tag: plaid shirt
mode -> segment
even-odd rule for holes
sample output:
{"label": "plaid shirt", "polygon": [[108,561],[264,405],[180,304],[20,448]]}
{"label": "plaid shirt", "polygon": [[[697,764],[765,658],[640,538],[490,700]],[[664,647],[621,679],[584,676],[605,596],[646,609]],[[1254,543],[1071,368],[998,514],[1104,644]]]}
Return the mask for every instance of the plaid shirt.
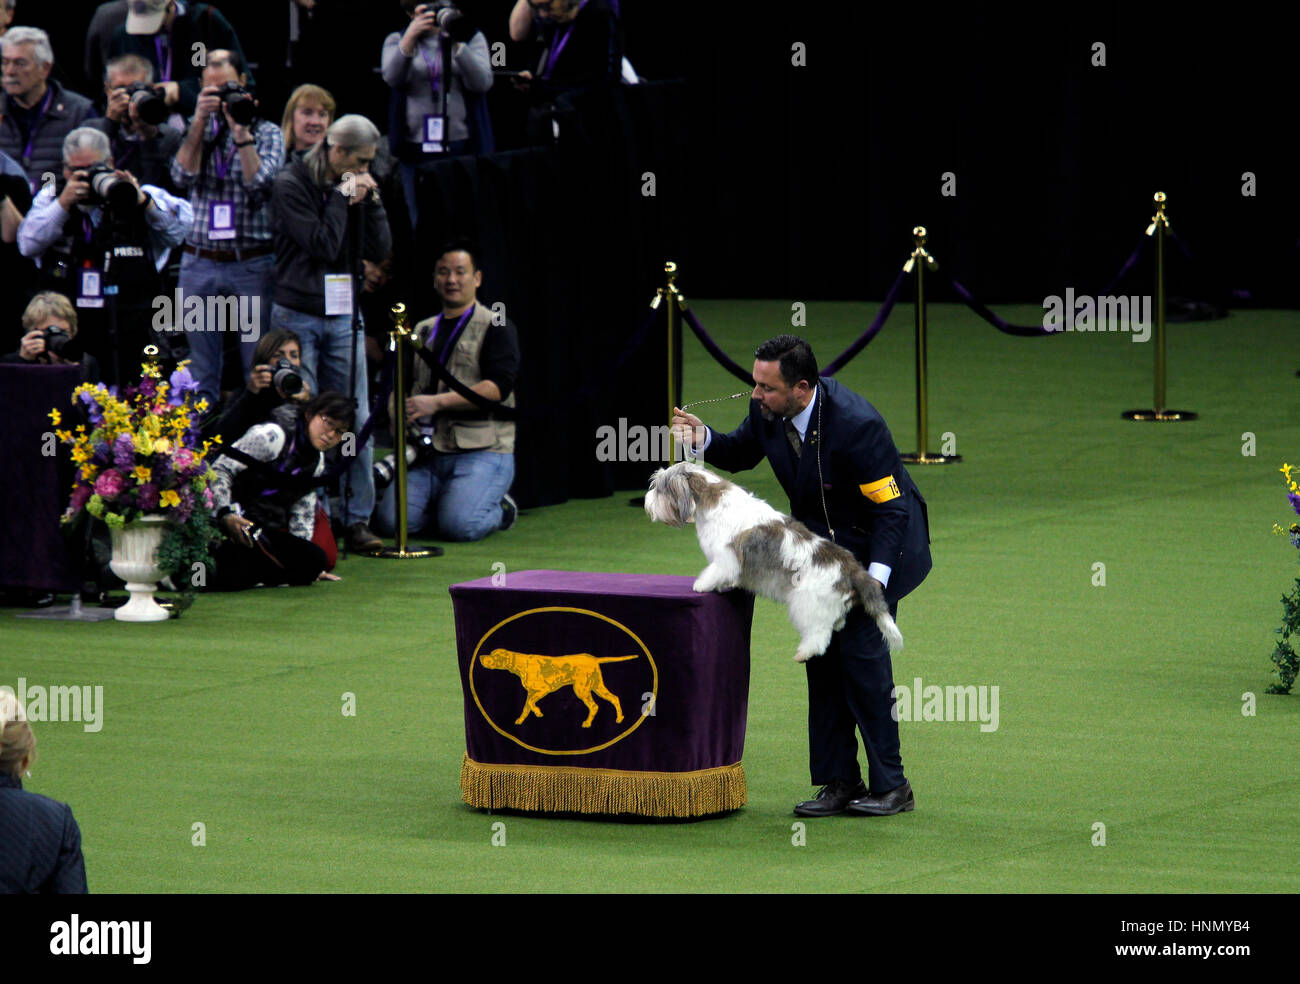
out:
{"label": "plaid shirt", "polygon": [[[283,136],[280,128],[269,121],[259,119],[251,130],[260,160],[260,168],[249,182],[244,179],[241,160],[229,129],[224,127],[215,135],[211,132],[205,135],[201,168],[197,175],[186,171],[174,157],[171,162],[171,175],[178,189],[189,191],[194,217],[185,241],[188,245],[209,250],[227,250],[246,249],[270,245],[273,241],[268,204],[274,178],[283,165]],[[211,240],[208,236],[212,202],[233,202],[236,235],[234,239]],[[214,157],[232,155],[231,166],[224,180],[218,176]]]}

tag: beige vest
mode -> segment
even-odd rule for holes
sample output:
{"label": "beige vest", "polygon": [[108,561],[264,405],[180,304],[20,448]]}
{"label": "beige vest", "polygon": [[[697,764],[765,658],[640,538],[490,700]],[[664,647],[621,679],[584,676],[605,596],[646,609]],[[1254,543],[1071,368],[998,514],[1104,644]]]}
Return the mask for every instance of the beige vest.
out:
{"label": "beige vest", "polygon": [[[514,453],[515,421],[488,419],[461,419],[464,414],[478,415],[483,412],[476,408],[440,412],[435,419],[434,446],[437,451],[447,453],[485,450],[505,454]],[[480,355],[485,335],[492,322],[492,311],[476,301],[473,313],[458,339],[446,366],[450,374],[467,387],[472,387],[482,381]],[[419,357],[414,362],[412,394],[446,393],[450,389]],[[415,336],[418,344],[426,347],[434,330],[436,318],[428,318],[416,325]],[[502,406],[515,407],[514,392],[502,402]]]}

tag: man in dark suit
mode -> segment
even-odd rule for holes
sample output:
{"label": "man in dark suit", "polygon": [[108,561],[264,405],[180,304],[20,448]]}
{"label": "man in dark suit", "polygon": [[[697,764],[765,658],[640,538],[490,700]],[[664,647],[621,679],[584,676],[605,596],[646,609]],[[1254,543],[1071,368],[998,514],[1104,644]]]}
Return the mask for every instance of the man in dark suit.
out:
{"label": "man in dark suit", "polygon": [[[805,340],[784,334],[763,344],[755,354],[753,395],[748,416],[731,434],[714,433],[693,415],[674,409],[673,426],[693,453],[716,467],[733,472],[754,468],[765,456],[790,500],[790,514],[817,533],[850,550],[881,586],[895,618],[898,600],[919,585],[931,568],[926,504],[902,464],[886,424],[869,402],[829,378],[819,378],[816,359]],[[808,661],[810,766],[813,784],[823,786],[815,798],[795,806],[797,816],[825,816],[846,812],[887,816],[914,809],[913,792],[903,773],[888,646],[872,619],[855,607],[825,654]],[[862,782],[854,726],[862,735],[868,762],[869,788]]]}

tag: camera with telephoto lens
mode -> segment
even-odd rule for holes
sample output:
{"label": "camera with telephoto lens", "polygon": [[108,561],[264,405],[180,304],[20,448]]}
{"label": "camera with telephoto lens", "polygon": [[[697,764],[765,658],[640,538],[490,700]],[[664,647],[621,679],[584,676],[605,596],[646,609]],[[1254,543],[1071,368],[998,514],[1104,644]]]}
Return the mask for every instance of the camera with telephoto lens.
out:
{"label": "camera with telephoto lens", "polygon": [[249,126],[256,117],[256,107],[253,99],[245,87],[238,82],[231,80],[219,86],[216,93],[229,112],[231,117],[236,124],[243,126]]}
{"label": "camera with telephoto lens", "polygon": [[457,43],[467,43],[479,29],[478,23],[468,16],[451,0],[436,0],[423,6],[424,10],[434,14],[436,27]]}
{"label": "camera with telephoto lens", "polygon": [[[407,442],[405,450],[408,468],[423,463],[431,458],[434,451],[432,434],[421,434],[419,438]],[[382,459],[374,463],[374,484],[377,490],[385,489],[392,483],[396,475],[396,452],[392,452]]]}
{"label": "camera with telephoto lens", "polygon": [[283,358],[270,366],[273,385],[284,397],[293,397],[302,391],[304,383],[299,369],[286,359]]}
{"label": "camera with telephoto lens", "polygon": [[130,105],[135,107],[140,120],[147,125],[156,126],[165,121],[169,115],[164,96],[151,85],[141,82],[134,82],[125,87]]}
{"label": "camera with telephoto lens", "polygon": [[[83,174],[90,185],[89,194],[79,203],[86,205],[104,205],[114,209],[125,209],[138,202],[138,194],[134,185],[129,181],[116,175],[112,166],[101,161],[87,167],[75,169],[74,174]],[[55,185],[55,196],[62,194],[68,183],[60,176]]]}
{"label": "camera with telephoto lens", "polygon": [[71,334],[65,329],[56,325],[49,325],[40,333],[45,345],[45,352],[51,355],[62,357],[72,338]]}

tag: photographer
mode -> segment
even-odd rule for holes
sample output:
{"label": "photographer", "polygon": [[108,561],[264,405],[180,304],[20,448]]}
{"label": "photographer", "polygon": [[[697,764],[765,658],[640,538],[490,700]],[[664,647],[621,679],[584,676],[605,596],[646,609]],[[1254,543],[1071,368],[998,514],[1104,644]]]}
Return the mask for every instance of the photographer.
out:
{"label": "photographer", "polygon": [[84,349],[98,359],[110,385],[119,382],[116,353],[120,351],[124,358],[121,368],[131,375],[141,347],[153,341],[150,329],[154,298],[163,291],[160,273],[171,247],[180,243],[193,217],[188,204],[153,185],[142,186],[130,172],[114,168],[107,136],[99,130],[82,126],[68,134],[64,142],[62,180],[43,186],[18,231],[18,245],[22,255],[35,259],[40,266],[39,284],[71,298],[82,312]]}
{"label": "photographer", "polygon": [[618,81],[621,77],[624,44],[622,28],[616,5],[608,0],[517,0],[509,19],[510,36],[513,41],[524,41],[536,33],[544,47],[534,72],[524,73],[524,77],[550,91]]}
{"label": "photographer", "polygon": [[16,324],[21,316],[30,288],[17,289],[14,285],[29,285],[33,283],[36,271],[34,264],[19,253],[16,244],[18,229],[26,212],[30,209],[32,196],[24,170],[9,156],[0,150],[0,281],[8,288],[0,292],[0,324],[7,326],[0,333],[0,346],[8,346],[11,341],[8,326]]}
{"label": "photographer", "polygon": [[[353,313],[362,259],[381,264],[391,250],[391,234],[375,180],[368,172],[381,136],[375,126],[365,117],[347,114],[331,124],[324,139],[298,160],[293,161],[276,178],[271,207],[275,244],[275,300],[271,317],[271,328],[292,330],[301,338],[303,367],[318,390],[347,391],[356,400],[358,429],[364,425],[369,414],[368,376],[362,336],[353,332]],[[377,551],[383,544],[367,526],[375,503],[370,442],[358,448],[349,472],[351,495],[342,518],[352,551]],[[360,242],[360,255],[353,255],[352,231]]]}
{"label": "photographer", "polygon": [[22,316],[22,337],[19,349],[0,358],[4,363],[59,365],[80,362],[83,382],[99,382],[98,363],[94,358],[81,352],[75,341],[78,333],[78,320],[76,310],[68,299],[62,295],[51,291],[37,293],[28,304]]}
{"label": "photographer", "polygon": [[243,86],[242,62],[233,52],[211,51],[203,77],[203,88],[184,139],[172,163],[172,177],[178,187],[188,190],[195,217],[184,244],[179,283],[184,297],[250,297],[258,325],[203,324],[187,332],[193,375],[211,406],[219,404],[225,339],[236,331],[243,374],[251,368],[253,350],[268,309],[274,272],[273,243],[267,201],[284,157],[281,129],[270,121],[256,118],[257,106]]}
{"label": "photographer", "polygon": [[162,187],[175,193],[169,166],[181,143],[181,133],[164,122],[168,114],[161,91],[153,85],[153,71],[148,61],[136,55],[122,55],[110,61],[105,73],[105,89],[107,104],[104,117],[85,124],[103,131],[109,138],[114,159],[118,166],[135,174],[142,183]]}
{"label": "photographer", "polygon": [[61,145],[68,133],[94,115],[92,102],[80,94],[66,90],[59,82],[49,78],[55,58],[48,37],[44,31],[35,28],[18,27],[8,30],[0,40],[3,87],[7,102],[0,124],[0,149],[20,162],[33,194],[40,187],[43,174],[56,169]]}
{"label": "photographer", "polygon": [[325,552],[311,540],[316,510],[313,482],[325,472],[325,452],[337,447],[354,423],[351,398],[337,392],[326,392],[302,406],[292,402],[274,410],[271,422],[256,425],[234,443],[233,450],[250,461],[241,461],[226,453],[214,462],[216,477],[212,485],[218,526],[227,539],[215,552],[216,574],[213,586],[218,590],[239,590],[259,585],[308,584],[316,580],[339,580],[328,572]]}
{"label": "photographer", "polygon": [[299,337],[291,331],[272,330],[260,339],[255,350],[247,388],[231,401],[224,412],[203,428],[204,439],[220,437],[225,443],[242,436],[249,428],[270,418],[273,411],[289,399],[304,404],[313,395],[301,372],[301,349]]}
{"label": "photographer", "polygon": [[381,64],[383,78],[393,91],[394,98],[389,147],[401,163],[404,187],[412,226],[417,224],[415,175],[420,166],[445,155],[466,153],[471,137],[465,93],[483,94],[490,89],[493,79],[489,50],[483,34],[465,23],[463,16],[449,3],[418,3],[414,0],[401,0],[401,6],[411,20],[404,33],[392,32],[384,41]]}

